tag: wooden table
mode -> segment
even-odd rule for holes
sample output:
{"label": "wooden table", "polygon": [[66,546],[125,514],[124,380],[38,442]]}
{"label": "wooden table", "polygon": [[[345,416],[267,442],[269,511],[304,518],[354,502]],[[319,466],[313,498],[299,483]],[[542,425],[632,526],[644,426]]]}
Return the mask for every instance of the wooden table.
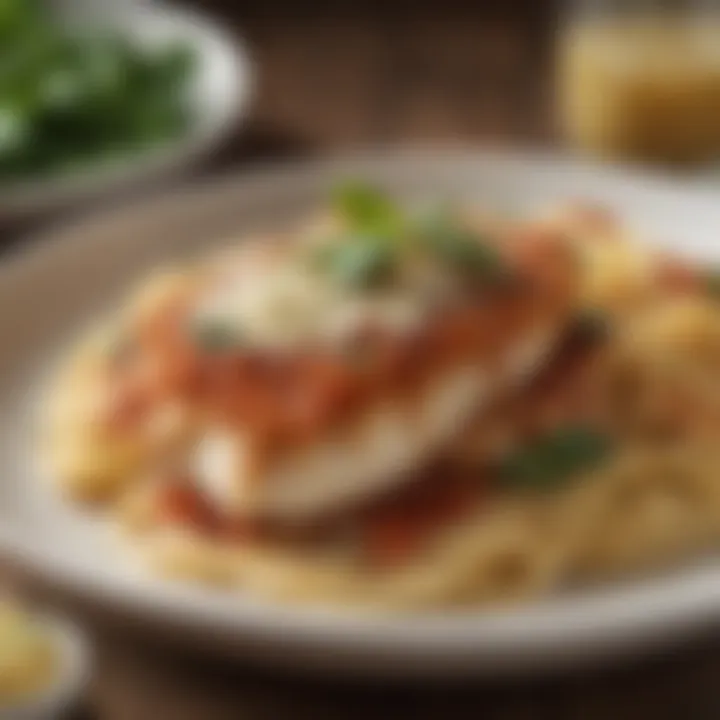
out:
{"label": "wooden table", "polygon": [[206,1],[200,4],[226,18],[229,25],[247,42],[259,76],[250,124],[241,132],[223,164],[245,158],[336,152],[353,146],[376,143],[477,142],[510,143],[545,141],[552,136],[549,108],[555,3],[548,0],[512,0],[472,4],[445,0],[440,8],[433,2],[368,2],[355,9],[349,4],[318,1],[272,2],[239,7],[231,0]]}
{"label": "wooden table", "polygon": [[[375,143],[425,143],[429,141],[505,143],[551,141],[551,38],[553,27],[553,4],[536,0],[476,3],[480,8],[446,0],[441,3],[367,2],[358,8],[342,2],[236,3],[230,0],[201,3],[220,14],[247,39],[257,68],[257,92],[250,120],[201,171],[205,173],[271,159],[339,152],[349,147]],[[352,685],[297,679],[247,668],[221,667],[153,648],[131,626],[109,635],[107,630],[96,635],[98,658],[95,681],[80,716],[114,720],[177,720],[404,717],[496,720],[548,719],[590,720],[699,719],[720,717],[720,650],[715,636],[609,672],[513,684],[476,683],[453,687]]]}

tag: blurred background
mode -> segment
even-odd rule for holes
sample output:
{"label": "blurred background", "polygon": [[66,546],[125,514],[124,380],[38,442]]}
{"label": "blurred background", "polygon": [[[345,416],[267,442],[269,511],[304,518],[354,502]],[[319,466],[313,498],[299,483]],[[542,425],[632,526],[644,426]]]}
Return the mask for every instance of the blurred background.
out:
{"label": "blurred background", "polygon": [[[475,144],[549,148],[617,163],[638,163],[657,172],[710,175],[720,151],[720,21],[718,3],[670,1],[448,0],[187,0],[181,4],[110,0],[0,0],[0,225],[6,245],[22,242],[28,232],[64,213],[79,213],[148,187],[230,170],[244,171],[263,161],[318,156],[375,144]],[[112,719],[389,717],[582,718],[715,718],[720,712],[717,684],[720,656],[715,638],[618,671],[541,683],[449,689],[333,687],[245,670],[201,666],[142,643],[142,628],[127,627],[121,635],[97,631],[95,679],[78,705],[77,717]]]}
{"label": "blurred background", "polygon": [[258,84],[250,125],[258,133],[249,142],[262,148],[263,141],[304,151],[331,151],[357,143],[386,142],[517,140],[531,141],[550,138],[552,36],[559,7],[553,0],[523,0],[470,2],[339,2],[308,0],[251,4],[214,0],[201,4],[228,19],[248,41],[257,64]]}
{"label": "blurred background", "polygon": [[720,73],[717,2],[702,0],[443,0],[391,1],[273,0],[266,2],[187,0],[183,4],[127,0],[0,0],[0,37],[4,43],[0,73],[0,218],[24,218],[84,201],[146,178],[177,177],[179,170],[216,171],[254,160],[317,155],[370,144],[476,143],[549,146],[611,160],[706,171],[720,150]]}
{"label": "blurred background", "polygon": [[716,2],[701,0],[521,0],[355,2],[323,0],[236,2],[229,0],[187,0],[182,4],[114,0],[0,0],[0,36],[4,40],[0,79],[0,217],[30,216],[44,209],[67,206],[141,179],[176,176],[180,170],[217,171],[253,160],[316,155],[371,144],[471,143],[551,146],[615,161],[707,171],[720,150],[720,67]]}

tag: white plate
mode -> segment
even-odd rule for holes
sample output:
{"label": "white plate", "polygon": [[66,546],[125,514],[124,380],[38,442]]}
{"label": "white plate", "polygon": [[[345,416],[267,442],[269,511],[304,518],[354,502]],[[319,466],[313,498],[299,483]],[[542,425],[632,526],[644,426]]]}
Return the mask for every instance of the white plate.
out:
{"label": "white plate", "polygon": [[506,207],[542,206],[571,197],[585,196],[608,204],[656,242],[700,259],[720,260],[720,204],[712,194],[644,178],[540,156],[459,152],[447,153],[384,153],[274,169],[169,196],[53,234],[51,240],[0,269],[0,333],[4,340],[0,361],[0,426],[4,442],[0,454],[0,526],[5,552],[46,581],[115,610],[128,611],[145,620],[145,632],[172,630],[174,639],[190,641],[206,651],[246,655],[299,668],[389,675],[502,673],[562,667],[642,648],[703,628],[720,617],[720,565],[708,559],[653,578],[554,598],[511,610],[493,610],[408,617],[368,615],[281,607],[250,598],[166,583],[139,576],[119,561],[97,526],[74,515],[40,487],[25,419],[43,373],[63,342],[67,343],[91,314],[115,300],[128,283],[164,259],[205,251],[212,242],[256,228],[272,227],[317,206],[331,183],[342,177],[363,176],[409,198],[460,196]]}
{"label": "white plate", "polygon": [[[242,41],[201,13],[160,3],[149,4],[123,3],[102,6],[98,20],[149,47],[176,41],[187,43],[197,53],[198,67],[190,93],[196,116],[192,126],[185,135],[164,145],[106,162],[90,163],[54,177],[31,179],[0,185],[0,218],[22,217],[92,199],[111,192],[132,187],[179,170],[205,155],[237,128],[237,121],[246,108],[252,88],[252,68]],[[64,11],[71,17],[83,9],[82,19],[89,23],[90,8],[83,8],[80,0],[66,1]],[[55,0],[62,10],[63,2]]]}

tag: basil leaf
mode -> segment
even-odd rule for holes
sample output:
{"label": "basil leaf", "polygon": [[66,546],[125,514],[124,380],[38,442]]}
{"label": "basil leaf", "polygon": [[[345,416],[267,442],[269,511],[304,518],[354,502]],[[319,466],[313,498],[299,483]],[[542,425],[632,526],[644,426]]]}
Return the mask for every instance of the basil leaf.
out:
{"label": "basil leaf", "polygon": [[339,186],[333,192],[332,204],[335,210],[347,224],[351,230],[370,232],[388,237],[397,236],[402,232],[402,215],[397,205],[384,193],[372,185],[356,181],[352,181]]}
{"label": "basil leaf", "polygon": [[496,249],[479,235],[459,226],[455,220],[445,213],[440,213],[425,219],[417,229],[419,242],[436,257],[456,270],[473,279],[498,280],[505,275],[506,270]]}
{"label": "basil leaf", "polygon": [[571,426],[553,432],[512,453],[500,463],[499,472],[503,484],[516,488],[535,489],[551,489],[563,485],[574,476],[599,465],[608,457],[612,449],[610,441],[608,437],[591,429],[578,426]]}
{"label": "basil leaf", "polygon": [[396,258],[391,248],[378,237],[356,236],[349,239],[323,247],[316,258],[318,266],[324,271],[329,273],[341,284],[358,289],[369,289],[384,285],[391,280],[395,270]]}

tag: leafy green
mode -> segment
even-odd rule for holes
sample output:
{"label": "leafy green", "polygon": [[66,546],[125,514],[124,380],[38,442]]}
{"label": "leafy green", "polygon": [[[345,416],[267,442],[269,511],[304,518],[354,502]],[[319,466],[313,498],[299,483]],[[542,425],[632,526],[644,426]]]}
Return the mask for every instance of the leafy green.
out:
{"label": "leafy green", "polygon": [[330,274],[341,284],[358,289],[370,289],[383,285],[390,281],[394,273],[396,265],[396,257],[392,247],[381,238],[365,235],[355,235],[336,243],[330,244],[321,248],[316,258],[319,267]]}
{"label": "leafy green", "polygon": [[402,213],[396,204],[384,193],[379,189],[369,184],[358,181],[350,181],[336,187],[332,195],[332,204],[334,209],[351,231],[371,234],[375,236],[381,236],[388,240],[396,238],[402,233],[404,224]]}
{"label": "leafy green", "polygon": [[29,33],[41,23],[43,15],[42,3],[38,0],[0,0],[0,41],[3,45],[19,35],[25,35]]}
{"label": "leafy green", "polygon": [[399,258],[399,245],[405,234],[406,220],[399,207],[381,190],[367,183],[359,181],[350,181],[337,186],[332,193],[332,207],[342,223],[344,234],[321,247],[315,256],[317,267],[330,274],[341,284],[357,289],[371,289],[385,284],[394,276]]}
{"label": "leafy green", "polygon": [[612,445],[608,437],[589,428],[580,426],[570,426],[555,431],[510,454],[500,464],[499,471],[502,482],[510,487],[543,490],[561,486],[580,472],[586,471],[602,463],[611,453]]}
{"label": "leafy green", "polygon": [[420,251],[431,256],[473,282],[496,282],[508,277],[507,270],[497,250],[483,237],[459,224],[449,211],[435,212],[423,218],[416,218],[407,214],[381,190],[364,182],[354,181],[337,186],[333,193],[332,206],[341,221],[345,235],[337,239],[333,246],[323,251],[324,261],[321,266],[329,270],[344,283],[357,287],[376,287],[391,278],[404,253]]}
{"label": "leafy green", "polygon": [[82,164],[134,152],[173,138],[186,130],[192,120],[189,86],[195,63],[192,53],[185,45],[169,45],[153,50],[142,48],[129,39],[114,33],[71,31],[56,25],[43,3],[32,0],[0,0],[0,41],[3,49],[0,58],[0,179],[56,172]]}
{"label": "leafy green", "polygon": [[445,211],[431,215],[419,224],[416,230],[419,241],[426,249],[438,258],[466,276],[475,280],[497,280],[504,276],[505,268],[498,252],[494,247],[478,234],[460,226],[450,213]]}

